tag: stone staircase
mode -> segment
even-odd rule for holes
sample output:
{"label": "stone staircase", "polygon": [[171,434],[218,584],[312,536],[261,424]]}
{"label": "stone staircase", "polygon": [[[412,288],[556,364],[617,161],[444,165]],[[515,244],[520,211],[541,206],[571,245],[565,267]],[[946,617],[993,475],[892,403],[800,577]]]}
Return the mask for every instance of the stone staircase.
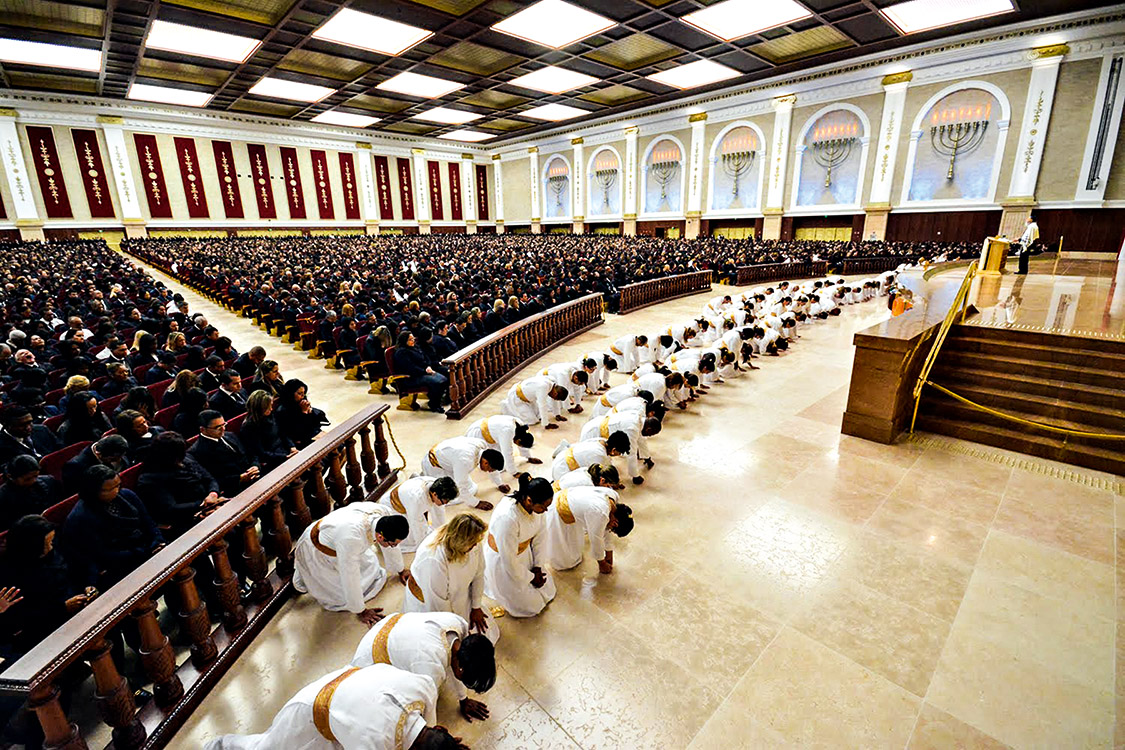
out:
{"label": "stone staircase", "polygon": [[[960,325],[951,330],[929,379],[980,405],[1011,415],[1049,425],[1088,432],[1125,434],[1125,342],[1028,331]],[[965,405],[929,386],[923,393],[917,428],[1115,474],[1125,475],[1125,441],[1069,436],[1012,422]]]}

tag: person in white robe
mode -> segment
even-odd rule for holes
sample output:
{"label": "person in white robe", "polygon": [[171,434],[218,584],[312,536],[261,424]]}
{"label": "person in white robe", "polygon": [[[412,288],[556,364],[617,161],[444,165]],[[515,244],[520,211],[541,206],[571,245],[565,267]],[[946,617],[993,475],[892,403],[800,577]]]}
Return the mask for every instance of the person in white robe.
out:
{"label": "person in white robe", "polygon": [[557,429],[558,425],[551,423],[552,418],[558,421],[567,421],[561,414],[561,404],[569,398],[569,392],[565,387],[558,385],[548,376],[538,375],[522,381],[512,386],[501,406],[501,413],[513,417],[521,423],[529,425],[539,423],[544,429]]}
{"label": "person in white robe", "polygon": [[568,394],[566,404],[570,413],[580,413],[582,408],[580,403],[588,385],[590,373],[597,366],[587,369],[584,363],[563,362],[550,365],[541,371],[539,375],[548,377],[553,383],[566,389]]}
{"label": "person in white robe", "polygon": [[534,444],[534,437],[530,432],[527,425],[519,422],[515,417],[504,415],[494,415],[473,422],[466,431],[466,437],[483,440],[492,449],[498,450],[504,458],[504,466],[513,476],[518,474],[515,456],[516,448],[527,462],[534,465],[541,464],[542,460],[532,456],[530,450]]}
{"label": "person in white robe", "polygon": [[584,425],[580,434],[580,441],[600,438],[609,440],[615,433],[624,433],[628,439],[630,448],[626,455],[627,471],[633,478],[633,483],[637,485],[642,484],[644,480],[640,475],[640,465],[642,461],[650,470],[654,465],[648,449],[647,438],[659,433],[661,429],[661,421],[654,417],[647,417],[644,413],[622,412],[591,420]]}
{"label": "person in white robe", "polygon": [[720,315],[732,308],[733,302],[731,295],[720,295],[710,299],[706,307],[714,314]]}
{"label": "person in white robe", "polygon": [[405,540],[398,546],[403,553],[414,552],[431,530],[440,526],[445,522],[445,506],[457,499],[459,489],[451,477],[437,477],[419,476],[407,479],[393,488],[379,499],[379,504],[390,508],[407,519],[410,531]]}
{"label": "person in white robe", "polygon": [[[376,596],[386,583],[388,575],[396,575],[404,582],[406,578],[402,555],[398,545],[409,534],[408,521],[389,507],[370,502],[357,502],[334,510],[305,529],[295,546],[293,585],[296,590],[311,595],[327,611],[351,611],[369,626],[381,618],[381,608],[366,608],[366,601]],[[382,564],[376,549],[383,552]]]}
{"label": "person in white robe", "polygon": [[641,353],[649,348],[649,340],[647,336],[633,334],[617,338],[610,347],[609,354],[617,361],[617,369],[621,372],[630,373],[642,362]]}
{"label": "person in white robe", "polygon": [[591,351],[582,356],[580,362],[590,375],[586,388],[588,394],[595,394],[610,387],[609,373],[618,369],[618,361],[610,353],[602,351]]}
{"label": "person in white robe", "polygon": [[665,331],[662,331],[648,338],[649,344],[643,352],[638,367],[643,364],[652,364],[657,365],[662,363],[679,348],[675,339],[672,334]]}
{"label": "person in white robe", "polygon": [[371,629],[360,641],[350,663],[354,667],[367,667],[377,664],[387,664],[403,670],[430,678],[439,688],[447,683],[457,696],[462,716],[468,721],[488,719],[489,712],[485,703],[468,698],[467,688],[477,693],[485,693],[494,685],[496,677],[495,651],[492,642],[482,634],[471,634],[468,620],[449,612],[409,612],[391,614]]}
{"label": "person in white robe", "polygon": [[444,440],[435,445],[421,460],[422,474],[431,477],[451,477],[457,485],[458,491],[457,503],[463,503],[481,510],[492,510],[492,504],[477,498],[477,484],[471,480],[472,472],[478,468],[489,475],[501,492],[508,492],[508,486],[503,482],[502,472],[505,467],[504,458],[500,452],[489,447],[485,440],[461,436]]}
{"label": "person in white robe", "polygon": [[471,631],[483,634],[495,643],[500,635],[500,629],[492,615],[484,609],[482,601],[484,586],[484,558],[483,545],[487,529],[485,522],[471,513],[460,513],[426,537],[416,553],[411,566],[411,579],[407,582],[403,610],[407,612],[451,612],[464,618],[470,625]]}
{"label": "person in white robe", "polygon": [[688,395],[686,391],[683,374],[667,371],[664,373],[656,372],[634,377],[634,383],[639,391],[643,390],[653,394],[654,399],[663,401],[669,409],[674,406],[682,409],[686,408]]}
{"label": "person in white robe", "polygon": [[549,508],[553,498],[553,489],[546,479],[538,478],[532,479],[526,474],[520,476],[520,485],[512,496],[507,497],[497,506],[490,521],[485,552],[485,593],[513,617],[530,617],[538,614],[555,598],[556,586],[550,571],[546,569],[544,527],[543,515]]}
{"label": "person in white robe", "polygon": [[631,380],[619,385],[611,388],[597,398],[591,412],[591,418],[602,416],[610,411],[622,401],[637,395],[638,389],[635,383]]}
{"label": "person in white robe", "polygon": [[616,436],[612,435],[605,439],[599,438],[580,441],[572,444],[565,440],[561,441],[552,456],[551,480],[556,481],[569,472],[588,467],[593,464],[608,464],[610,458],[628,454],[631,448],[627,435],[621,433]]}
{"label": "person in white robe", "polygon": [[556,570],[566,570],[578,566],[583,560],[584,537],[589,539],[591,555],[598,563],[600,574],[610,574],[613,569],[613,536],[624,537],[631,532],[634,524],[630,507],[618,501],[618,495],[614,490],[600,487],[576,487],[561,490],[555,494],[551,510],[546,513],[547,561]]}
{"label": "person in white robe", "polygon": [[551,484],[556,492],[574,487],[603,487],[616,490],[624,489],[624,485],[620,481],[620,475],[616,467],[609,463],[604,464],[592,464],[587,467],[568,472]]}
{"label": "person in white robe", "polygon": [[346,667],[329,673],[303,688],[282,707],[265,733],[252,735],[227,735],[208,741],[203,750],[368,750],[468,750],[461,742],[435,723],[438,688],[431,678],[398,669],[388,664],[378,664],[366,668]]}

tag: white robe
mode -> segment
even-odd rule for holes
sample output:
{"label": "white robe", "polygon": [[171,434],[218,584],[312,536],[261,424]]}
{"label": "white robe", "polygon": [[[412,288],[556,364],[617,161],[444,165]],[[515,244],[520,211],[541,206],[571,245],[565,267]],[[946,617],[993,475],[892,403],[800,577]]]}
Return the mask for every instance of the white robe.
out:
{"label": "white robe", "polygon": [[613,408],[623,401],[629,398],[634,397],[638,389],[634,382],[631,381],[611,388],[600,396],[596,401],[591,413],[592,417],[602,416],[613,410]]}
{"label": "white robe", "polygon": [[582,369],[580,365],[573,363],[555,363],[540,371],[539,375],[549,378],[554,384],[566,389],[569,395],[566,403],[570,407],[577,406],[581,400],[586,387],[581,384],[576,384],[571,380],[574,374]]}
{"label": "white robe", "polygon": [[[588,393],[594,393],[603,387],[607,387],[610,381],[609,376],[610,370],[606,367],[605,362],[607,357],[613,358],[608,352],[600,351],[592,351],[586,353],[578,364],[581,367],[586,360],[593,359],[597,364],[594,372],[589,374],[588,382],[586,389]],[[618,369],[620,369],[620,363],[618,363]]]}
{"label": "white robe", "polygon": [[[543,514],[529,514],[511,497],[507,497],[497,505],[492,516],[486,538],[485,561],[485,593],[514,617],[528,617],[538,615],[556,595],[556,585],[546,564]],[[532,567],[541,567],[546,577],[546,582],[539,589],[532,587]]]}
{"label": "white robe", "polygon": [[477,545],[462,560],[450,561],[443,547],[435,543],[436,537],[435,531],[427,537],[418,549],[411,566],[411,573],[415,586],[407,585],[404,597],[403,612],[451,612],[469,621],[472,609],[481,609],[485,614],[487,626],[485,635],[495,644],[501,633],[496,622],[484,607],[482,601],[484,585],[484,541]]}
{"label": "white robe", "polygon": [[501,406],[501,413],[515,418],[523,424],[532,425],[539,423],[544,429],[559,412],[559,402],[548,396],[554,383],[548,376],[538,375],[512,386]]}
{"label": "white robe", "polygon": [[503,455],[505,463],[505,470],[514,475],[519,472],[516,466],[515,455],[517,447],[520,454],[526,459],[531,457],[530,449],[515,445],[514,440],[517,425],[521,423],[514,417],[506,415],[496,415],[473,422],[466,431],[466,437],[483,440],[489,448],[497,450]]}
{"label": "white robe", "polygon": [[608,415],[588,421],[581,429],[580,440],[584,441],[608,437],[619,430],[628,436],[631,450],[627,456],[627,470],[631,476],[640,476],[640,460],[648,455],[647,442],[641,433],[645,417],[644,412],[623,412]]}
{"label": "white robe", "polygon": [[616,339],[610,348],[609,354],[617,361],[618,371],[627,373],[633,371],[641,362],[635,335],[628,335]]}
{"label": "white robe", "polygon": [[427,725],[435,725],[438,688],[429,677],[407,672],[383,663],[355,671],[340,682],[331,697],[328,713],[328,725],[336,741],[331,741],[321,735],[314,722],[314,703],[322,689],[350,668],[335,670],[303,688],[282,707],[265,733],[252,735],[228,735],[209,741],[203,750],[349,750],[408,750]]}
{"label": "white robe", "polygon": [[618,495],[613,489],[599,487],[574,487],[556,493],[552,506],[546,514],[547,560],[552,567],[561,570],[573,568],[582,562],[585,536],[589,538],[592,557],[598,561],[604,560],[607,551],[613,550],[612,533],[607,528],[612,507],[617,503]]}
{"label": "white robe", "polygon": [[379,663],[388,664],[405,671],[430,678],[440,691],[441,685],[447,682],[460,700],[468,697],[465,685],[454,676],[451,664],[451,647],[453,642],[469,635],[469,624],[463,617],[447,612],[428,613],[400,613],[388,615],[368,631],[359,643],[350,664],[355,667],[367,667]]}
{"label": "white robe", "polygon": [[571,444],[562,440],[553,455],[551,478],[555,482],[568,472],[586,468],[596,463],[601,464],[610,463],[604,440],[594,439]]}
{"label": "white robe", "polygon": [[441,526],[445,521],[445,506],[433,502],[430,491],[436,478],[425,476],[406,479],[381,497],[378,503],[407,518],[410,530],[408,535],[398,548],[404,553],[414,552],[422,541],[432,529]]}
{"label": "white robe", "polygon": [[652,394],[655,400],[662,400],[667,407],[671,408],[677,404],[680,399],[676,391],[668,389],[665,384],[665,376],[659,373],[649,373],[635,378],[634,381],[637,391],[644,390]]}
{"label": "white robe", "polygon": [[[465,437],[454,437],[442,441],[433,447],[421,460],[422,474],[432,477],[452,477],[458,488],[458,497],[449,504],[464,504],[475,506],[479,501],[476,495],[478,485],[470,479],[472,472],[479,468],[481,455],[488,447],[484,440]],[[503,483],[500,471],[490,472],[490,477],[497,486]]]}
{"label": "white robe", "polygon": [[[297,590],[309,594],[327,610],[360,613],[366,608],[366,601],[374,597],[385,585],[388,575],[398,575],[404,568],[401,550],[381,547],[375,542],[375,525],[381,517],[397,514],[389,507],[370,502],[357,502],[335,510],[304,530],[295,547],[293,584]],[[334,557],[317,548],[312,539],[313,530],[318,529],[318,539],[321,546],[336,553]],[[382,551],[386,570],[380,562],[376,548]]]}
{"label": "white robe", "polygon": [[569,471],[553,483],[556,492],[562,490],[577,487],[593,487],[594,483],[587,467]]}

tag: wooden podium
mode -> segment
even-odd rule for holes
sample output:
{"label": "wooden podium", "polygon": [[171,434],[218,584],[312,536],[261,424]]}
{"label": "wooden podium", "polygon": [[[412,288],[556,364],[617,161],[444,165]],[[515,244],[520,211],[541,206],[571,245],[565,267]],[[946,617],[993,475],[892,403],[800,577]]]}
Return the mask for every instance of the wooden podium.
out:
{"label": "wooden podium", "polygon": [[1006,239],[995,237],[987,237],[984,241],[980,260],[978,266],[978,274],[984,276],[1000,276],[1004,267],[1011,243]]}

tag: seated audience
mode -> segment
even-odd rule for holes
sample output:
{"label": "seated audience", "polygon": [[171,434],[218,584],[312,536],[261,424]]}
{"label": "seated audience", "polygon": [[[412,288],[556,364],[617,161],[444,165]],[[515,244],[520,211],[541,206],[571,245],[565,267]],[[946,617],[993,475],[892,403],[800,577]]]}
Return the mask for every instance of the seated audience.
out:
{"label": "seated audience", "polygon": [[113,434],[102,438],[84,449],[76,456],[65,463],[62,469],[63,486],[66,494],[71,495],[78,492],[81,478],[90,466],[105,465],[119,473],[130,467],[134,463],[128,456],[128,443],[124,437],[118,434]]}
{"label": "seated audience", "polygon": [[200,435],[199,440],[191,447],[189,454],[218,481],[221,495],[232,498],[261,475],[260,466],[246,452],[237,436],[226,433],[226,421],[220,412],[208,409],[199,414]]}
{"label": "seated audience", "polygon": [[8,462],[4,468],[4,482],[0,487],[0,531],[7,530],[19,519],[26,515],[37,514],[64,500],[62,484],[53,477],[41,474],[39,463],[34,457],[27,455],[20,455]]}
{"label": "seated audience", "polygon": [[105,414],[100,411],[98,401],[92,393],[85,391],[74,394],[68,401],[65,419],[58,429],[58,436],[64,447],[82,442],[95,441],[112,428],[111,424]]}
{"label": "seated audience", "polygon": [[241,428],[238,436],[248,455],[258,463],[265,472],[274,468],[298,452],[293,442],[282,433],[273,415],[273,399],[267,392],[260,390],[252,393],[247,401],[247,416]]}
{"label": "seated audience", "polygon": [[155,438],[141,471],[136,490],[152,517],[168,540],[177,538],[226,500],[220,496],[219,483],[188,452],[184,438],[173,432],[165,432]]}

